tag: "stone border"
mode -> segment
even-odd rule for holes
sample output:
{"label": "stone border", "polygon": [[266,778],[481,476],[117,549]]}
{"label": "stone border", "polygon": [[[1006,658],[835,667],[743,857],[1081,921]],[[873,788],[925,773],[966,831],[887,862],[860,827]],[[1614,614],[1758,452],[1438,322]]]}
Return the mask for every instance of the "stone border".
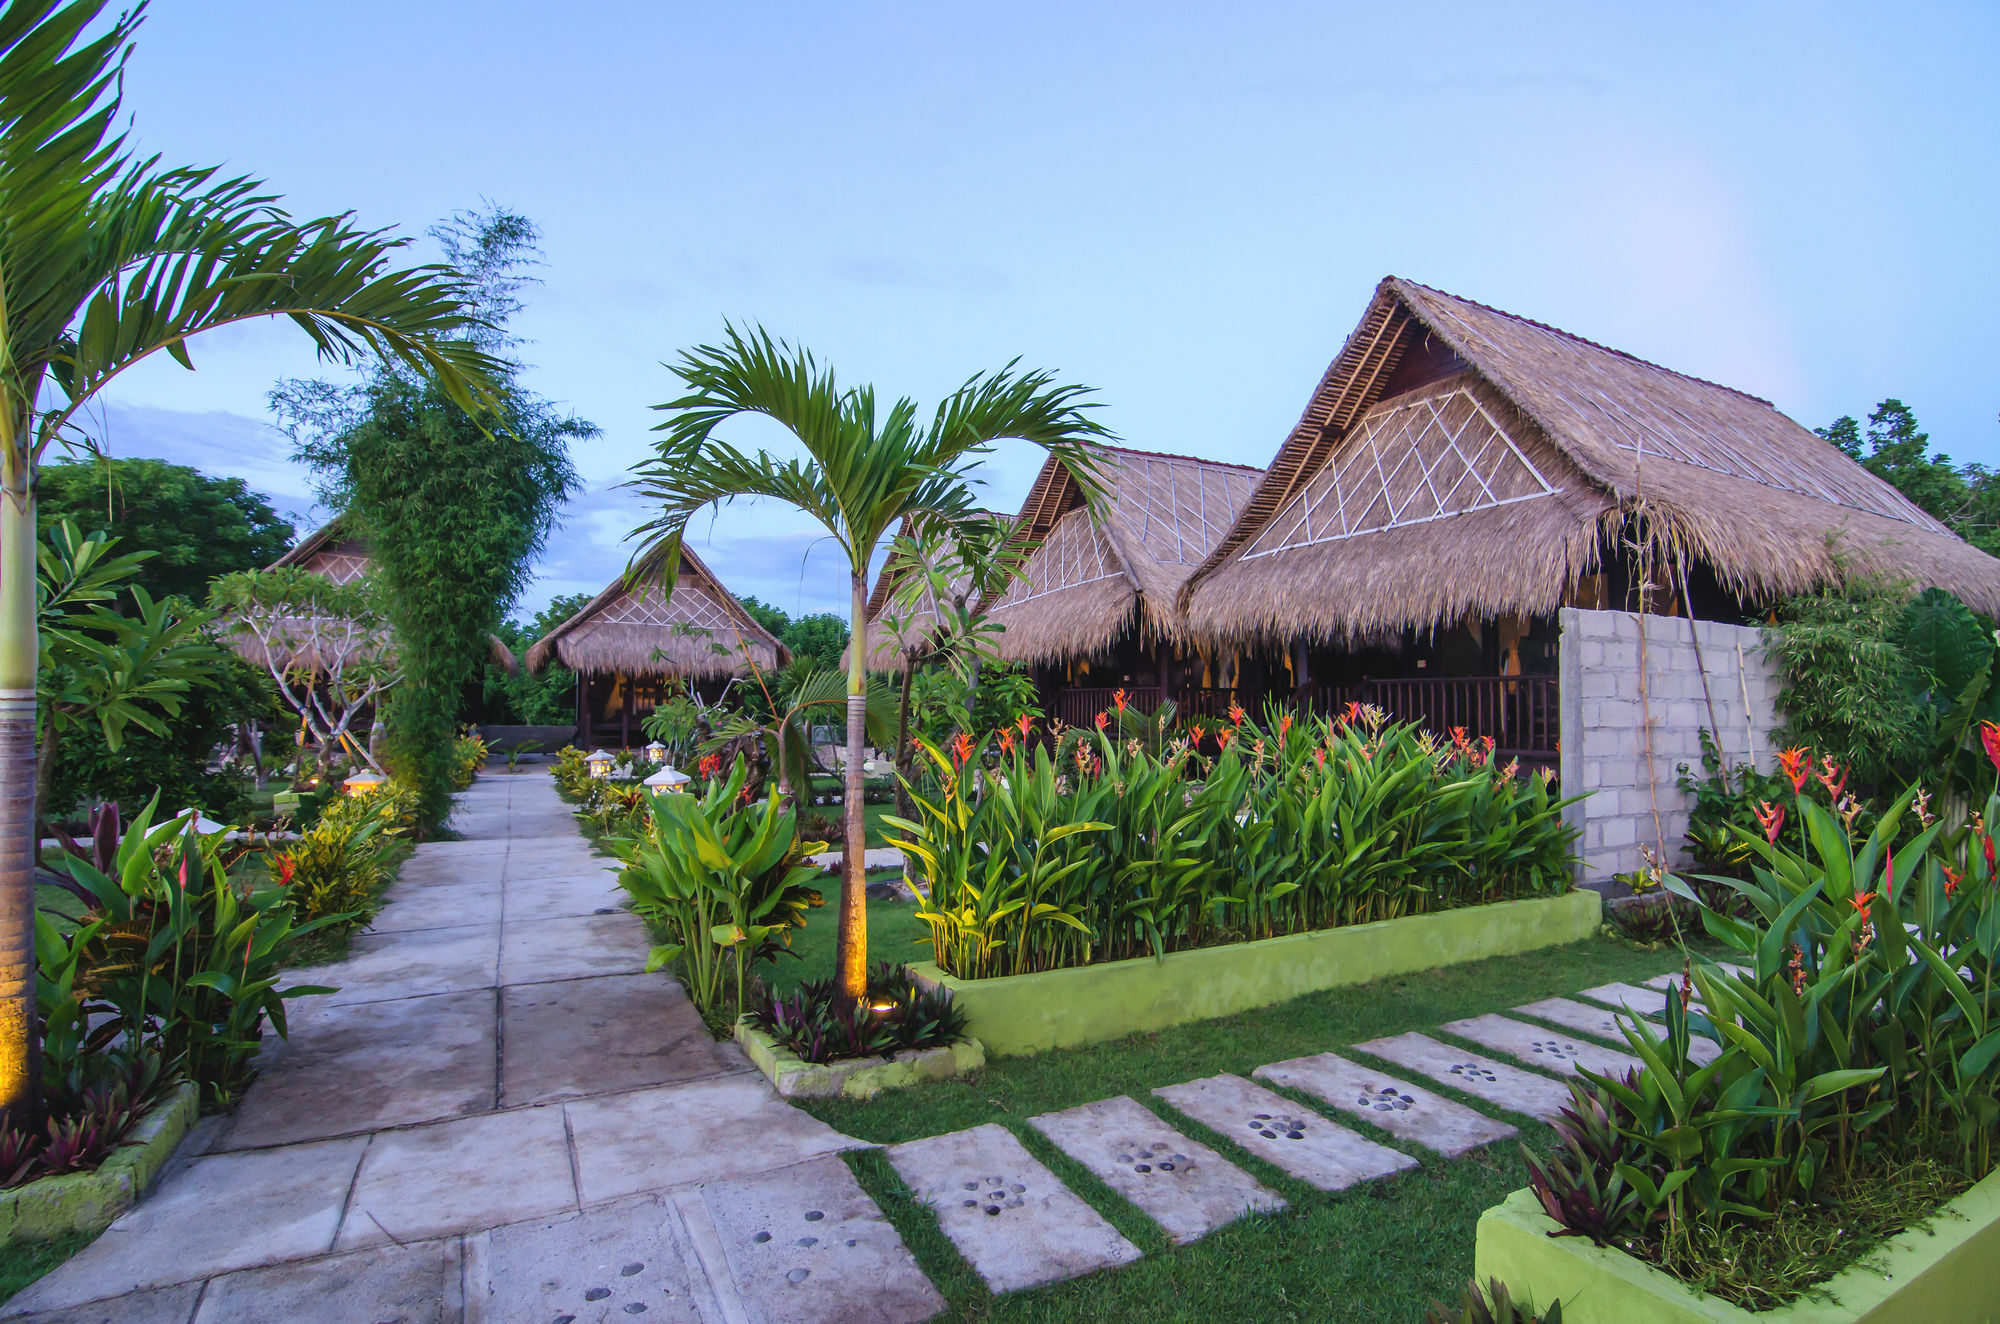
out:
{"label": "stone border", "polygon": [[73,1233],[102,1231],[133,1205],[157,1176],[198,1117],[199,1091],[193,1083],[182,1083],[138,1120],[117,1149],[94,1171],[47,1176],[0,1193],[0,1247],[17,1241],[46,1240]]}
{"label": "stone border", "polygon": [[853,1058],[818,1064],[806,1062],[744,1017],[735,1025],[734,1036],[754,1064],[769,1078],[781,1097],[868,1099],[884,1090],[965,1075],[985,1065],[985,1052],[979,1040],[970,1038],[949,1046],[900,1051],[888,1057]]}
{"label": "stone border", "polygon": [[1580,890],[1553,897],[1494,903],[1252,941],[1022,975],[965,981],[945,974],[932,962],[912,963],[907,968],[923,985],[946,988],[970,1017],[969,1029],[995,1057],[1092,1043],[1276,1004],[1308,993],[1497,956],[1518,954],[1593,937],[1601,924],[1601,899],[1595,891]]}
{"label": "stone border", "polygon": [[1635,1320],[1672,1324],[1890,1324],[1912,1320],[1968,1320],[1988,1317],[1993,1305],[1993,1259],[2000,1254],[2000,1172],[1996,1172],[1940,1208],[1927,1227],[1908,1229],[1818,1287],[1834,1300],[1805,1299],[1757,1314],[1699,1292],[1653,1266],[1582,1237],[1561,1237],[1530,1190],[1518,1190],[1480,1216],[1476,1233],[1475,1278],[1482,1283],[1496,1277],[1506,1283],[1515,1300],[1542,1306],[1559,1299],[1565,1324],[1622,1324]]}

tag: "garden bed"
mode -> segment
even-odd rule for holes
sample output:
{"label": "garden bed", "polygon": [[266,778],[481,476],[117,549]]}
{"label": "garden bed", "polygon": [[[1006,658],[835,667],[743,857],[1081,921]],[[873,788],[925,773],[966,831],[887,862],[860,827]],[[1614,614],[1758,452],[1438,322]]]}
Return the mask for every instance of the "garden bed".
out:
{"label": "garden bed", "polygon": [[1098,1042],[1279,1003],[1315,991],[1370,982],[1380,978],[1571,943],[1596,934],[1601,918],[1601,898],[1587,889],[1555,897],[1495,903],[1246,942],[1021,975],[973,980],[954,979],[929,961],[907,966],[918,982],[946,989],[970,1017],[969,1031],[995,1057]]}
{"label": "garden bed", "polygon": [[735,1038],[755,1065],[770,1079],[780,1095],[789,1098],[829,1098],[868,1099],[887,1089],[962,1076],[983,1067],[986,1056],[978,1039],[968,1039],[949,1046],[899,1051],[887,1057],[848,1058],[824,1063],[808,1063],[777,1042],[773,1036],[756,1028],[747,1016],[736,1023]]}
{"label": "garden bed", "polygon": [[1814,1290],[1811,1297],[1756,1314],[1696,1290],[1651,1265],[1582,1237],[1561,1237],[1531,1190],[1517,1190],[1479,1218],[1474,1276],[1480,1281],[1500,1278],[1518,1298],[1542,1306],[1559,1299],[1565,1324],[1623,1324],[1634,1319],[1676,1324],[1888,1324],[1892,1321],[1923,1320],[1944,1324],[1993,1318],[1994,1300],[1993,1258],[2000,1254],[2000,1173],[1995,1173],[1943,1206],[1927,1227],[1906,1230]]}
{"label": "garden bed", "polygon": [[198,1116],[199,1093],[194,1085],[186,1082],[173,1090],[135,1123],[123,1141],[94,1171],[46,1176],[0,1193],[0,1246],[23,1241],[44,1241],[75,1234],[94,1234],[101,1231],[132,1206],[154,1180]]}

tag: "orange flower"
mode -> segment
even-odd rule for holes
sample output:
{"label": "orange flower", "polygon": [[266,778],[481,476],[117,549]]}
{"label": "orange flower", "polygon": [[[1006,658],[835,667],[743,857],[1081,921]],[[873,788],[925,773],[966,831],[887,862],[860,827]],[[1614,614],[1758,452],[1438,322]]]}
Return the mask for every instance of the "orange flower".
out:
{"label": "orange flower", "polygon": [[1014,746],[1014,738],[1012,730],[1007,728],[1001,728],[998,734],[999,749],[1004,753],[1011,754]]}
{"label": "orange flower", "polygon": [[974,745],[968,733],[960,732],[953,739],[950,746],[954,767],[961,767],[972,756]]}
{"label": "orange flower", "polygon": [[698,771],[703,777],[712,776],[719,771],[722,763],[721,755],[717,753],[712,753],[701,758],[697,765]]}
{"label": "orange flower", "polygon": [[1324,748],[1315,748],[1314,753],[1316,761],[1319,766],[1323,767],[1326,761],[1327,753]]}
{"label": "orange flower", "polygon": [[1782,829],[1786,816],[1786,812],[1783,806],[1774,806],[1768,801],[1761,801],[1755,811],[1756,819],[1766,835],[1768,842],[1774,843]]}
{"label": "orange flower", "polygon": [[1962,875],[1951,866],[1947,865],[1942,867],[1945,878],[1944,887],[1944,893],[1947,898],[1952,896],[1962,881]]}
{"label": "orange flower", "polygon": [[1023,712],[1017,716],[1016,725],[1024,742],[1033,724],[1033,718],[1025,712]]}
{"label": "orange flower", "polygon": [[1869,920],[1870,906],[1875,896],[1874,892],[1865,892],[1857,894],[1850,903],[1865,923]]}
{"label": "orange flower", "polygon": [[1232,703],[1228,711],[1233,724],[1238,726],[1242,725],[1246,718],[1246,713],[1239,705]]}
{"label": "orange flower", "polygon": [[290,853],[278,857],[278,882],[281,887],[290,885],[296,870],[296,861]]}
{"label": "orange flower", "polygon": [[1831,801],[1837,803],[1843,794],[1847,775],[1846,769],[1838,766],[1829,756],[1821,759],[1821,768],[1813,774],[1827,792]]}
{"label": "orange flower", "polygon": [[1809,774],[1809,750],[1802,748],[1793,748],[1780,752],[1779,763],[1784,774],[1792,783],[1795,794],[1800,792]]}
{"label": "orange flower", "polygon": [[1225,750],[1235,733],[1234,729],[1224,728],[1218,728],[1216,733],[1220,749]]}
{"label": "orange flower", "polygon": [[1359,719],[1363,707],[1359,701],[1350,701],[1346,705],[1338,720],[1343,725],[1349,724]]}
{"label": "orange flower", "polygon": [[1100,731],[1105,730],[1109,720],[1109,710],[1099,712],[1095,719],[1095,727]]}
{"label": "orange flower", "polygon": [[1986,753],[1995,766],[2000,771],[2000,725],[1992,721],[1981,721],[1981,740]]}
{"label": "orange flower", "polygon": [[1123,688],[1119,688],[1114,692],[1113,701],[1118,711],[1122,713],[1127,705],[1127,696],[1126,692]]}
{"label": "orange flower", "polygon": [[1290,714],[1285,714],[1280,717],[1279,733],[1281,742],[1288,733],[1293,723],[1293,716]]}
{"label": "orange flower", "polygon": [[1455,726],[1450,729],[1450,737],[1454,746],[1461,749],[1465,748],[1469,743],[1465,726]]}

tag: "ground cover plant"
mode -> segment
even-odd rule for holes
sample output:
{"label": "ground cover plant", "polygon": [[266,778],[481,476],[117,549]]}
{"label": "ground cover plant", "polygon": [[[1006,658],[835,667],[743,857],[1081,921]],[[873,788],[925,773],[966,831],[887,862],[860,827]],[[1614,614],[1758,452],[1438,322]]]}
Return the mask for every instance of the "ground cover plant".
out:
{"label": "ground cover plant", "polygon": [[[1668,888],[1698,908],[1704,929],[1746,973],[1694,965],[1660,1032],[1640,1023],[1625,1033],[1645,1069],[1621,1080],[1586,1074],[1557,1154],[1533,1161],[1534,1188],[1551,1217],[1573,1232],[1626,1250],[1711,1293],[1759,1310],[1793,1299],[1993,1170],[1995,1132],[2000,1129],[2000,1037],[1994,983],[2000,928],[1992,829],[2000,815],[2000,794],[1955,826],[1935,818],[1916,786],[1896,799],[1869,830],[1807,795],[1804,751],[1790,751],[1791,797],[1767,807],[1763,832],[1733,829],[1753,853],[1748,877],[1707,879],[1741,898],[1748,912],[1707,904],[1690,882],[1669,878]],[[1696,1034],[1716,1041],[1722,1053],[1703,1067],[1690,1056]]]}
{"label": "ground cover plant", "polygon": [[846,1002],[831,978],[803,980],[790,993],[779,993],[760,987],[754,991],[747,1013],[752,1024],[808,1063],[822,1063],[842,1058],[890,1055],[899,1051],[949,1046],[967,1038],[967,1019],[946,990],[921,988],[903,967],[884,961],[871,972],[866,995],[860,1002]]}
{"label": "ground cover plant", "polygon": [[1219,752],[1198,754],[1199,726],[1156,753],[1137,737],[1116,740],[1108,723],[1038,741],[1028,720],[978,742],[961,734],[947,751],[923,742],[937,789],[910,788],[918,818],[886,820],[911,865],[940,968],[964,979],[1017,974],[1293,933],[1569,890],[1574,836],[1548,777],[1496,766],[1463,735],[1448,741],[1358,707],[1348,719],[1298,721],[1279,713],[1261,728],[1236,710],[1232,722],[1206,733]]}

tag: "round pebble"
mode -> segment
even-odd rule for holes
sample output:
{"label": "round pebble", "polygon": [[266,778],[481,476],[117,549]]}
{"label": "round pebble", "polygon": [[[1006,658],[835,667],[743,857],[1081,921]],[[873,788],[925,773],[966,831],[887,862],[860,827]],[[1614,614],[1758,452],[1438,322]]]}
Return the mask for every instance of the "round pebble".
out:
{"label": "round pebble", "polygon": [[1266,1138],[1276,1138],[1276,1131],[1269,1129],[1261,1129],[1259,1133]]}
{"label": "round pebble", "polygon": [[787,1276],[789,1282],[796,1284],[804,1282],[810,1275],[810,1269],[799,1268],[790,1271]]}
{"label": "round pebble", "polygon": [[807,1236],[798,1239],[794,1244],[803,1248],[812,1246],[817,1244],[819,1240],[815,1237]]}
{"label": "round pebble", "polygon": [[622,1267],[620,1271],[622,1277],[627,1277],[634,1276],[643,1271],[644,1265],[642,1262],[635,1262]]}
{"label": "round pebble", "polygon": [[635,1302],[626,1305],[623,1309],[623,1313],[630,1315],[638,1315],[647,1312],[647,1306],[642,1303]]}
{"label": "round pebble", "polygon": [[1173,1162],[1169,1161],[1163,1161],[1158,1165],[1161,1171],[1170,1172],[1174,1170],[1175,1166]]}
{"label": "round pebble", "polygon": [[1287,1131],[1287,1139],[1300,1140],[1304,1138],[1303,1132],[1298,1130]]}
{"label": "round pebble", "polygon": [[814,1222],[823,1220],[824,1216],[823,1211],[814,1210],[806,1212],[805,1217],[806,1221],[810,1221]]}
{"label": "round pebble", "polygon": [[610,1289],[603,1287],[597,1287],[585,1291],[585,1300],[592,1302],[603,1300],[611,1295]]}
{"label": "round pebble", "polygon": [[1144,1163],[1135,1165],[1135,1171],[1142,1174],[1149,1173],[1152,1169],[1150,1165]]}
{"label": "round pebble", "polygon": [[997,1216],[1001,1211],[999,1206],[995,1205],[990,1205],[985,1207],[985,1213],[989,1216]]}
{"label": "round pebble", "polygon": [[977,1206],[977,1200],[969,1198],[962,1201],[962,1207],[971,1208]]}
{"label": "round pebble", "polygon": [[761,1231],[753,1235],[752,1239],[754,1243],[759,1244],[768,1243],[771,1239],[771,1234],[767,1231]]}

